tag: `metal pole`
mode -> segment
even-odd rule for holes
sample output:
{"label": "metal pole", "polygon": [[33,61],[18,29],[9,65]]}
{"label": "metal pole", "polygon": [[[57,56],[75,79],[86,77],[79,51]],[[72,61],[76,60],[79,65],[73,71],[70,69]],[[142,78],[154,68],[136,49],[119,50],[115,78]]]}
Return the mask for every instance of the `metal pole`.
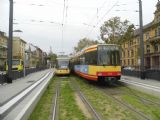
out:
{"label": "metal pole", "polygon": [[7,74],[8,76],[7,81],[8,83],[12,83],[12,47],[13,33],[13,0],[8,0],[10,1],[9,16],[9,33],[8,46],[7,45],[8,49],[7,52],[7,56],[8,70]]}
{"label": "metal pole", "polygon": [[145,79],[144,63],[144,45],[143,30],[143,22],[142,7],[142,2],[143,1],[139,0],[139,16],[140,30],[140,57],[141,57],[140,61],[141,59],[140,64],[140,73],[141,71],[140,75],[141,79]]}
{"label": "metal pole", "polygon": [[23,70],[24,74],[24,78],[26,75],[26,51],[24,55],[24,60],[23,65],[24,63],[23,67],[25,68],[23,68],[24,72]]}

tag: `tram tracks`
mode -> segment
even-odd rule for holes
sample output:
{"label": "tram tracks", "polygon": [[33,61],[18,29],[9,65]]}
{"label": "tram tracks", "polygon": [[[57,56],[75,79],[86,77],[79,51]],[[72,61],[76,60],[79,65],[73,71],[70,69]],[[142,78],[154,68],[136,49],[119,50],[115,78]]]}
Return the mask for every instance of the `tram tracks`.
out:
{"label": "tram tracks", "polygon": [[[144,96],[147,98],[142,98],[144,97],[139,95],[141,94],[136,94],[135,91],[128,91],[121,85],[115,84],[112,86],[100,86],[96,84],[98,83],[93,84],[83,83],[79,81],[75,80],[78,78],[74,77],[64,77],[66,78],[55,77],[54,79],[56,80],[52,91],[54,91],[52,98],[52,110],[50,113],[50,119],[53,120],[72,118],[85,118],[86,120],[90,119],[99,120],[110,118],[115,115],[119,115],[118,119],[119,118],[125,118],[132,119],[137,118],[143,120],[149,120],[154,119],[153,115],[149,112],[144,111],[133,105],[129,102],[124,99],[124,96],[131,96],[131,99],[134,98],[139,101],[139,103],[149,109],[150,105],[154,104],[153,108],[158,106],[160,104],[148,99],[148,96]],[[85,111],[89,112],[87,114],[83,114],[86,113],[83,111]],[[82,104],[83,108],[79,106]],[[80,115],[76,113],[81,113],[81,115]],[[115,119],[115,117],[112,118]],[[151,111],[153,110],[152,108]]]}
{"label": "tram tracks", "polygon": [[147,116],[143,113],[137,110],[128,104],[123,101],[122,101],[119,99],[115,97],[109,92],[108,91],[107,89],[98,88],[96,89],[100,90],[105,93],[106,96],[110,98],[114,101],[121,106],[126,108],[127,109],[140,119],[143,120],[151,120],[151,118]]}
{"label": "tram tracks", "polygon": [[92,116],[94,120],[102,120],[102,118],[99,114],[91,104],[85,96],[81,91],[79,86],[76,82],[75,80],[71,79],[70,86],[71,84],[72,89],[74,89],[82,101],[85,105]]}
{"label": "tram tracks", "polygon": [[[113,86],[109,86],[97,85],[97,84],[93,82],[88,84],[90,87],[90,85],[99,91],[102,91],[100,92],[104,93],[105,96],[116,103],[123,108],[124,108],[135,116],[136,116],[136,118],[143,120],[150,120],[153,118],[148,114],[147,114],[143,111],[142,111],[134,106],[133,106],[129,103],[123,100],[122,99],[121,97],[127,94],[129,95],[130,94],[125,91],[126,90],[120,89],[116,86],[115,85]],[[131,93],[130,95],[133,96]],[[85,84],[87,84],[86,82]]]}
{"label": "tram tracks", "polygon": [[58,118],[58,98],[60,93],[60,89],[61,79],[59,82],[58,80],[56,86],[55,95],[53,101],[54,104],[53,107],[52,120],[57,120]]}
{"label": "tram tracks", "polygon": [[[117,87],[117,89],[124,91],[127,94],[131,96],[133,96],[135,97],[138,99],[143,103],[145,101],[156,106],[160,106],[160,103],[156,102],[143,96],[144,97],[140,96],[138,93],[135,93],[135,91],[133,91],[131,88],[128,87],[128,86],[123,85],[123,83],[120,82],[117,82],[116,84],[113,84],[114,86]],[[127,90],[122,89],[121,86],[125,87]],[[128,90],[128,91],[127,91]]]}

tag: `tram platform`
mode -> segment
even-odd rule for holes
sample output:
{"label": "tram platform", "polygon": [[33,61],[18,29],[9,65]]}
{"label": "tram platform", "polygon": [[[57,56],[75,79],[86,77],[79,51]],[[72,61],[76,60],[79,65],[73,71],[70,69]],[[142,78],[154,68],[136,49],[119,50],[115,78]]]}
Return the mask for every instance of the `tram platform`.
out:
{"label": "tram platform", "polygon": [[0,85],[0,119],[4,120],[17,119],[27,119],[30,113],[29,112],[33,110],[35,105],[38,101],[38,100],[45,90],[46,87],[49,83],[54,74],[54,69],[49,69],[45,70],[30,74],[25,77],[15,80],[14,80],[12,84],[6,84]]}
{"label": "tram platform", "polygon": [[134,77],[126,76],[122,76],[120,81],[124,83],[129,86],[141,91],[146,93],[149,94],[156,96],[160,98],[160,81],[156,80],[148,79],[142,79]]}

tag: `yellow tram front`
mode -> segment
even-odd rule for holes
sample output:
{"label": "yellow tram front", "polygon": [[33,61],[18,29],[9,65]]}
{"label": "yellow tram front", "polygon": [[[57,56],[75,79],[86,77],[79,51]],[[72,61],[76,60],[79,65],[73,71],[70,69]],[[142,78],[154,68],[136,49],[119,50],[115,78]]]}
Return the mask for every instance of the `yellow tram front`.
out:
{"label": "yellow tram front", "polygon": [[70,75],[69,62],[69,58],[67,57],[59,57],[57,58],[56,71],[56,75]]}

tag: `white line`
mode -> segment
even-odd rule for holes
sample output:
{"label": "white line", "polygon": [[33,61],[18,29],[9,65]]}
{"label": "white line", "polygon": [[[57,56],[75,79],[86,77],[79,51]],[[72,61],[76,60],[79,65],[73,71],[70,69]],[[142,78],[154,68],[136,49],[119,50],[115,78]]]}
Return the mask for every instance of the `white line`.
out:
{"label": "white line", "polygon": [[150,85],[136,82],[126,80],[122,80],[120,81],[128,84],[132,84],[133,85],[142,87],[148,89],[155,91],[160,92],[160,87]]}
{"label": "white line", "polygon": [[30,100],[21,111],[14,120],[21,120],[24,115],[29,108],[32,104],[37,98],[47,84],[50,80],[52,76],[51,74],[51,76],[48,80],[47,79],[43,85],[40,89],[41,90],[37,90],[39,91],[31,98],[33,99],[30,99]]}
{"label": "white line", "polygon": [[0,108],[0,115],[4,113],[5,112],[16,103],[27,94],[38,85],[50,74],[50,72],[48,73],[43,77],[35,83],[25,90],[16,96],[12,99],[2,106]]}

